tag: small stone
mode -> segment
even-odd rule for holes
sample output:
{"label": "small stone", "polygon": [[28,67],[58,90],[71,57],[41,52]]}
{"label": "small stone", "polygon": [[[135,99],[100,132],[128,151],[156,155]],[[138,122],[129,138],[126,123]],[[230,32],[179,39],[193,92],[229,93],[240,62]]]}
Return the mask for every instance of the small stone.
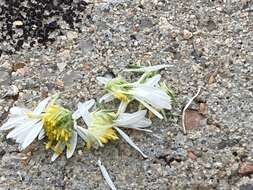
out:
{"label": "small stone", "polygon": [[68,40],[71,40],[69,41],[76,39],[78,36],[77,32],[70,31],[66,33],[68,34],[66,35]]}
{"label": "small stone", "polygon": [[13,26],[16,26],[14,27],[18,26],[22,26],[23,24],[23,22],[18,20],[13,22]]}
{"label": "small stone", "polygon": [[66,66],[67,64],[67,63],[63,61],[64,62],[61,62],[57,63],[57,66],[60,72],[62,72]]}
{"label": "small stone", "polygon": [[240,186],[239,189],[242,190],[252,190],[253,188],[253,184],[244,184]]}
{"label": "small stone", "polygon": [[188,30],[184,30],[183,33],[183,38],[187,40],[191,38],[192,38],[193,34],[189,31]]}
{"label": "small stone", "polygon": [[8,72],[6,71],[0,71],[0,85],[8,85],[10,82],[10,76]]}
{"label": "small stone", "polygon": [[251,162],[243,162],[240,166],[238,173],[241,175],[248,175],[253,173],[253,163]]}
{"label": "small stone", "polygon": [[14,71],[18,71],[17,70],[22,68],[25,67],[25,63],[19,62],[18,63],[14,63],[12,67],[13,72]]}
{"label": "small stone", "polygon": [[205,119],[204,118],[198,111],[193,110],[189,110],[185,112],[185,125],[186,129],[194,129],[199,128],[201,124],[201,120]]}
{"label": "small stone", "polygon": [[199,111],[198,109],[199,113],[200,113],[204,115],[207,115],[208,113],[208,105],[205,103],[200,103],[199,106]]}
{"label": "small stone", "polygon": [[190,159],[194,161],[198,158],[197,157],[194,153],[194,152],[190,150],[186,152],[188,153],[187,154]]}

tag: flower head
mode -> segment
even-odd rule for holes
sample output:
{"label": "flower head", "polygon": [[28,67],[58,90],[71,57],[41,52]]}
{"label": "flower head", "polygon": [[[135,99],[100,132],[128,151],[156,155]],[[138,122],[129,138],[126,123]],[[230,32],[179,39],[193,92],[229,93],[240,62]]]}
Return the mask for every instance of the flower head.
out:
{"label": "flower head", "polygon": [[47,149],[51,148],[54,152],[52,159],[53,162],[64,150],[67,146],[67,158],[72,156],[76,146],[77,138],[77,134],[74,130],[75,125],[75,121],[72,117],[72,113],[68,110],[55,103],[58,95],[54,95],[56,96],[49,97],[40,102],[33,112],[25,108],[16,107],[10,108],[10,117],[7,121],[0,129],[1,130],[7,130],[12,129],[7,136],[7,138],[11,138],[15,140],[19,145],[19,149],[22,150],[31,144],[36,138],[36,136],[40,140],[46,137],[47,142],[46,147]]}
{"label": "flower head", "polygon": [[[65,147],[66,145],[67,149],[68,153],[68,150],[72,150],[77,145],[71,143],[76,141],[76,136],[75,134],[74,127],[75,122],[73,118],[72,117],[72,112],[65,108],[55,103],[55,101],[52,101],[46,109],[44,114],[42,114],[43,127],[45,132],[45,136],[47,137],[47,141],[46,148],[47,149],[51,148],[57,155],[61,154]],[[71,155],[67,154],[67,157],[71,157]],[[73,138],[75,138],[75,139],[71,140]]]}
{"label": "flower head", "polygon": [[151,125],[151,121],[145,117],[146,113],[146,110],[139,111],[134,113],[122,113],[118,115],[110,110],[98,110],[93,112],[89,112],[89,108],[83,105],[88,103],[79,103],[78,109],[77,111],[83,119],[88,127],[88,128],[77,126],[77,132],[82,139],[86,142],[86,146],[89,148],[93,146],[97,147],[98,146],[102,146],[110,140],[117,140],[118,138],[117,133],[121,135],[128,143],[138,151],[145,157],[147,157],[133,142],[127,134],[123,132],[120,128],[127,128],[146,131],[151,132],[145,128]]}
{"label": "flower head", "polygon": [[104,101],[107,102],[113,99],[112,96],[117,99],[121,100],[121,106],[120,104],[119,114],[124,112],[129,102],[133,100],[137,100],[139,102],[157,116],[161,119],[163,119],[163,115],[158,112],[163,109],[171,110],[171,97],[162,89],[157,85],[161,77],[159,74],[153,75],[155,74],[149,73],[144,73],[142,77],[136,82],[130,83],[120,78],[116,78],[109,80],[102,77],[98,77],[98,80],[105,85],[105,90],[109,93],[102,97],[100,101]]}

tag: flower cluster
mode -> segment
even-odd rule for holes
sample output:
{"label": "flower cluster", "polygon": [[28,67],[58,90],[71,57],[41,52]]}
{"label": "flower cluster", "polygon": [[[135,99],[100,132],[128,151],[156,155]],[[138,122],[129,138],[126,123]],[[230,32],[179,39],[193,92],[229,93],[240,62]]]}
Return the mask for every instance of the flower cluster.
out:
{"label": "flower cluster", "polygon": [[[164,110],[170,110],[173,99],[173,92],[165,84],[160,82],[162,76],[156,72],[168,66],[166,65],[159,65],[157,66],[145,67],[141,68],[124,70],[134,72],[143,72],[142,76],[136,81],[131,83],[120,77],[111,79],[102,77],[97,78],[100,83],[104,85],[104,89],[107,93],[99,101],[99,103],[106,103],[118,99],[120,103],[117,111],[113,110],[96,107],[94,99],[84,102],[79,102],[77,106],[77,110],[73,112],[70,110],[61,106],[57,101],[59,95],[55,95],[47,98],[40,102],[36,108],[32,111],[28,109],[19,107],[12,107],[10,110],[9,120],[1,126],[0,130],[10,130],[7,137],[15,140],[19,145],[20,150],[26,149],[36,138],[39,140],[45,139],[45,148],[53,150],[53,155],[51,159],[53,161],[62,153],[66,150],[66,155],[69,159],[73,154],[76,148],[78,136],[82,139],[88,149],[103,147],[107,142],[119,139],[121,136],[129,145],[135,149],[146,159],[147,155],[141,151],[131,139],[124,131],[124,129],[132,129],[142,131],[151,132],[148,128],[151,124],[151,119],[146,117],[147,113],[151,113],[161,119],[166,118]],[[128,106],[131,101],[137,101],[139,104],[139,109],[131,113],[126,112]]]}

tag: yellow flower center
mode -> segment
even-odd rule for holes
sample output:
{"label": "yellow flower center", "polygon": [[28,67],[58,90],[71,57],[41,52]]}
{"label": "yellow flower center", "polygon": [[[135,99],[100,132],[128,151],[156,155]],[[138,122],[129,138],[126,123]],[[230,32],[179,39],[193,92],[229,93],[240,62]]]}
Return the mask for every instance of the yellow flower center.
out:
{"label": "yellow flower center", "polygon": [[99,142],[100,146],[102,146],[107,143],[111,140],[116,140],[118,139],[117,135],[115,131],[112,127],[113,119],[115,116],[115,114],[111,112],[103,111],[104,110],[92,113],[92,120],[91,125],[87,130],[88,134],[90,138],[86,139],[88,140],[86,143],[87,148],[90,148],[94,138]]}
{"label": "yellow flower center", "polygon": [[44,124],[43,126],[45,131],[46,137],[48,138],[48,142],[46,145],[46,149],[50,149],[53,145],[54,147],[52,148],[56,153],[59,152],[59,142],[63,143],[68,146],[66,147],[70,146],[68,142],[70,139],[72,135],[73,127],[74,123],[72,117],[72,113],[68,110],[60,106],[55,104],[50,104],[45,113],[42,117],[42,120]]}
{"label": "yellow flower center", "polygon": [[128,97],[126,95],[119,91],[118,91],[114,93],[114,96],[118,99],[122,101],[127,102],[128,101]]}

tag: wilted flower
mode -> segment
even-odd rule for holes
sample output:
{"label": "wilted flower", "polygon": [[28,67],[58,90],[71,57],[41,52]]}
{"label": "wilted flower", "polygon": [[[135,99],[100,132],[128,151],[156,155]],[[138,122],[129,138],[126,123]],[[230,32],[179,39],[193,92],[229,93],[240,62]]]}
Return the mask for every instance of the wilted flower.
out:
{"label": "wilted flower", "polygon": [[140,80],[134,83],[130,83],[126,81],[119,77],[113,79],[109,79],[102,77],[97,78],[99,82],[105,85],[105,89],[108,93],[101,98],[100,102],[106,102],[110,101],[114,98],[119,99],[121,102],[118,113],[124,112],[129,102],[133,100],[137,100],[154,114],[161,119],[164,117],[158,111],[164,109],[171,110],[171,98],[163,89],[159,88],[158,83],[161,77],[159,74],[157,74],[151,77],[148,77],[150,73],[144,73]]}
{"label": "wilted flower", "polygon": [[89,149],[92,145],[96,147],[101,146],[111,140],[117,140],[118,138],[116,131],[133,147],[138,151],[145,157],[147,157],[133,142],[127,134],[123,132],[120,128],[127,128],[139,130],[150,131],[145,129],[147,127],[151,125],[151,121],[145,117],[146,113],[146,110],[139,111],[134,113],[121,113],[118,115],[113,112],[109,110],[99,110],[92,112],[88,112],[91,107],[87,107],[87,102],[83,103],[79,103],[77,112],[79,113],[79,117],[82,117],[88,127],[88,128],[77,126],[77,131],[80,137],[86,142],[86,145]]}
{"label": "wilted flower", "polygon": [[71,111],[55,103],[55,101],[51,101],[44,113],[42,115],[43,127],[44,133],[47,138],[46,150],[47,149],[51,148],[54,152],[54,156],[53,154],[52,161],[53,161],[63,152],[66,147],[67,149],[66,154],[69,159],[73,154],[76,147],[77,141],[77,132],[75,131],[76,121],[73,119]]}
{"label": "wilted flower", "polygon": [[45,110],[49,103],[51,99],[50,96],[39,103],[37,107],[32,111],[29,110],[25,108],[17,107],[12,107],[10,110],[10,118],[1,126],[0,130],[6,130],[13,129],[8,133],[7,138],[11,138],[15,140],[19,145],[19,150],[23,150],[31,144],[36,138],[37,137],[42,140],[44,131],[43,130],[43,123],[41,115]]}
{"label": "wilted flower", "polygon": [[7,138],[11,138],[15,140],[19,145],[19,149],[23,150],[33,142],[37,136],[39,140],[42,140],[45,136],[47,140],[46,149],[51,148],[54,152],[52,159],[53,162],[63,151],[67,146],[67,158],[70,158],[72,156],[76,146],[77,140],[77,134],[75,130],[74,132],[75,121],[72,117],[72,112],[62,107],[56,103],[57,95],[52,97],[48,97],[38,104],[34,111],[30,111],[26,108],[14,107],[10,109],[10,117],[7,121],[0,129],[1,130],[7,130],[12,129],[7,136]]}

